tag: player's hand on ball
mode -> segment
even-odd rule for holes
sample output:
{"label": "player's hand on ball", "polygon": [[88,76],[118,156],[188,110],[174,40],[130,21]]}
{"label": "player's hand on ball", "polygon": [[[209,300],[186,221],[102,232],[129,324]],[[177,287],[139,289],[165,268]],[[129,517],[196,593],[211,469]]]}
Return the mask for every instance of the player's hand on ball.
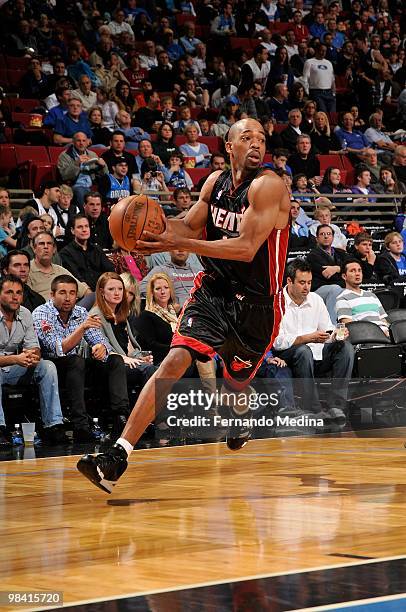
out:
{"label": "player's hand on ball", "polygon": [[166,223],[166,225],[164,232],[158,235],[150,232],[144,231],[142,235],[142,239],[137,241],[136,248],[144,254],[149,254],[157,252],[170,251],[176,249],[177,247],[176,237],[174,233]]}

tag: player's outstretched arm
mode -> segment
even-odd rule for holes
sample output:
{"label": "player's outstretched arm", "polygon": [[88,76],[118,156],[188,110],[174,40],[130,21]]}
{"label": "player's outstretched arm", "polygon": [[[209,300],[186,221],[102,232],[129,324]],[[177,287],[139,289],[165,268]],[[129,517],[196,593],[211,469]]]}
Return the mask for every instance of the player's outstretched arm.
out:
{"label": "player's outstretched arm", "polygon": [[[240,228],[240,236],[233,238],[208,242],[191,237],[170,235],[172,230],[168,227],[167,236],[163,235],[158,236],[148,235],[152,242],[139,242],[139,248],[146,252],[154,252],[158,250],[171,250],[176,249],[190,251],[203,256],[248,262],[252,261],[260,247],[275,227],[282,229],[288,223],[290,207],[289,195],[282,179],[273,173],[267,173],[253,180],[248,193],[249,209],[244,213]],[[212,186],[207,194],[202,190],[201,198],[196,206],[202,202],[207,209]],[[169,237],[173,242],[162,245],[161,240],[167,241]]]}

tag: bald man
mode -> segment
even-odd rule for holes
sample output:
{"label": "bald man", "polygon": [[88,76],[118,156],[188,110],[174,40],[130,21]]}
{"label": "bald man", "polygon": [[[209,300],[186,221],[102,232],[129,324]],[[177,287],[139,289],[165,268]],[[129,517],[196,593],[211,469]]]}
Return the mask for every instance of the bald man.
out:
{"label": "bald man", "polygon": [[[127,466],[127,459],[135,444],[161,407],[172,386],[195,360],[209,360],[218,352],[224,363],[224,377],[228,390],[240,392],[248,387],[262,361],[264,355],[278,333],[282,307],[281,292],[289,234],[290,198],[284,183],[273,171],[261,167],[265,152],[265,135],[262,125],[253,119],[242,119],[230,128],[226,149],[230,157],[231,170],[213,172],[207,179],[202,189],[199,200],[187,213],[184,218],[167,220],[165,232],[158,236],[144,232],[144,240],[138,242],[137,247],[145,253],[179,250],[193,252],[202,257],[204,269],[196,278],[191,298],[186,302],[174,333],[170,352],[154,375],[143,388],[121,436],[110,450],[96,456],[86,455],[79,460],[78,468],[90,481],[109,494]],[[230,450],[238,450],[248,441],[251,431],[233,429],[227,441]],[[155,386],[159,382],[159,398],[155,396]],[[234,404],[231,415],[243,413],[236,411]]]}

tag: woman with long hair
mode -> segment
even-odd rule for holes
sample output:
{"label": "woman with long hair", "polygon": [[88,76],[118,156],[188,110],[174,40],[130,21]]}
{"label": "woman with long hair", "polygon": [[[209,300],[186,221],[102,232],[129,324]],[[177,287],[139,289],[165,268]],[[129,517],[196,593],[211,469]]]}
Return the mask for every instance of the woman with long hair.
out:
{"label": "woman with long hair", "polygon": [[291,106],[291,108],[299,108],[303,113],[303,108],[307,101],[305,89],[303,85],[300,81],[296,81],[292,86],[290,90],[289,97],[289,103]]}
{"label": "woman with long hair", "polygon": [[312,144],[318,154],[338,154],[342,153],[340,142],[331,129],[328,117],[325,112],[320,111],[315,113],[314,120],[314,126],[310,133]]}
{"label": "woman with long hair", "polygon": [[335,198],[332,194],[351,193],[351,189],[346,187],[341,181],[341,173],[340,169],[333,166],[329,166],[325,171],[321,185],[319,187],[319,192],[323,194],[327,194],[331,202],[336,204],[343,204],[348,202],[352,203],[353,199],[351,198]]}
{"label": "woman with long hair", "polygon": [[314,121],[317,108],[316,104],[313,100],[309,100],[304,103],[302,114],[303,116],[302,122],[300,128],[303,133],[310,134],[313,129],[314,129],[315,125]]}
{"label": "woman with long hair", "polygon": [[134,98],[131,93],[130,87],[127,81],[121,80],[117,82],[115,89],[115,94],[112,98],[116,103],[120,111],[121,110],[125,110],[131,115],[138,110],[138,103]]}
{"label": "woman with long hair", "polygon": [[294,81],[294,76],[290,66],[288,53],[286,48],[283,46],[279,46],[276,50],[274,58],[272,62],[266,85],[266,91],[267,95],[272,95],[275,84],[280,83],[285,83],[290,91]]}
{"label": "woman with long hair", "polygon": [[167,121],[163,121],[159,127],[157,133],[157,139],[153,144],[153,148],[154,154],[158,156],[161,160],[164,165],[168,167],[169,165],[170,158],[173,153],[179,153],[179,149],[175,144],[174,139],[175,135],[173,125]]}
{"label": "woman with long hair", "polygon": [[123,279],[116,272],[105,272],[98,278],[95,295],[95,304],[90,313],[98,316],[101,322],[101,331],[107,339],[115,354],[120,355],[126,365],[128,387],[143,386],[156,370],[150,357],[144,355],[133,333],[129,320],[130,308]]}
{"label": "woman with long hair", "polygon": [[[379,183],[383,189],[383,193],[388,194],[406,194],[406,187],[403,182],[397,180],[395,172],[393,168],[389,166],[381,166],[379,173]],[[406,198],[402,197],[394,197],[391,200],[387,199],[382,199],[382,202],[390,202],[403,209],[403,204],[406,200]],[[395,226],[396,224],[396,218],[395,220]],[[402,228],[403,230],[403,223]]]}
{"label": "woman with long hair", "polygon": [[102,108],[97,106],[93,106],[88,112],[88,118],[90,126],[92,133],[92,146],[101,146],[108,147],[110,143],[111,135],[111,131],[107,127],[103,126],[103,117]]}

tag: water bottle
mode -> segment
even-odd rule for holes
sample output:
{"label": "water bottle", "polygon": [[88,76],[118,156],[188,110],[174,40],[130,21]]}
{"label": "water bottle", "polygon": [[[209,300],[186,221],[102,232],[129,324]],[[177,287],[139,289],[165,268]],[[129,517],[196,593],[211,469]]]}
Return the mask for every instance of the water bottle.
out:
{"label": "water bottle", "polygon": [[342,142],[342,150],[345,151],[347,150],[347,142],[345,138],[344,138]]}
{"label": "water bottle", "polygon": [[23,445],[24,442],[22,432],[19,424],[15,424],[14,426],[15,428],[13,432],[12,433],[12,444],[16,446],[21,445]]}
{"label": "water bottle", "polygon": [[104,439],[105,435],[105,434],[102,430],[99,425],[99,419],[97,418],[93,418],[93,424],[92,431],[96,440],[102,441]]}

